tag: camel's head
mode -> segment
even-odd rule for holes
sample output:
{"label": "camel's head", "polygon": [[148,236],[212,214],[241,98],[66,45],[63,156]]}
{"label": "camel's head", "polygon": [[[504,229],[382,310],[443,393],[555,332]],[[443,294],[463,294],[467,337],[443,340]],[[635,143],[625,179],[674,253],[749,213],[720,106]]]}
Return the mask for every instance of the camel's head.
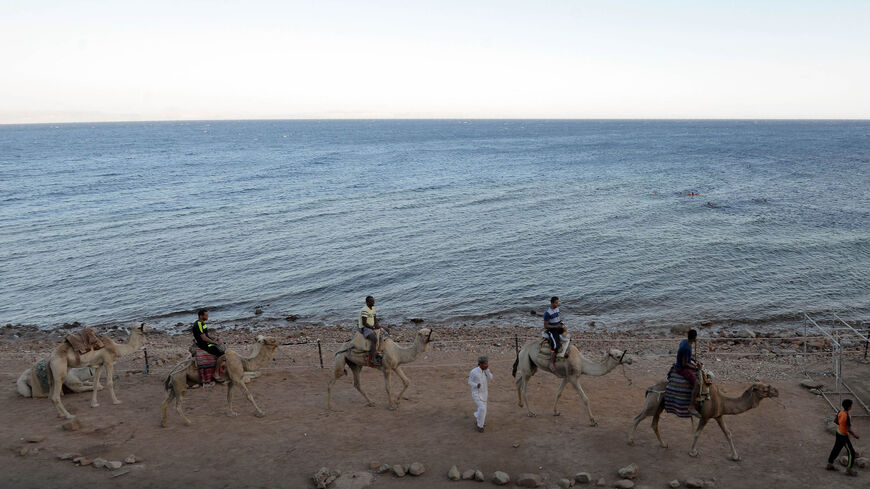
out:
{"label": "camel's head", "polygon": [[143,334],[148,333],[155,329],[147,325],[143,322],[136,322],[130,327],[131,333],[135,331]]}
{"label": "camel's head", "polygon": [[268,337],[261,335],[257,335],[257,342],[265,346],[273,347],[277,347],[279,345],[279,341],[273,337]]}
{"label": "camel's head", "polygon": [[627,351],[623,351],[618,349],[610,349],[608,353],[609,357],[613,358],[615,360],[620,364],[633,364],[633,359],[631,355],[627,355]]}
{"label": "camel's head", "polygon": [[424,328],[420,330],[419,330],[417,334],[417,337],[423,340],[424,344],[425,345],[429,345],[428,344],[431,340],[432,333],[433,331],[429,328]]}
{"label": "camel's head", "polygon": [[755,383],[749,388],[760,398],[774,398],[778,397],[778,390],[771,385],[767,385],[760,383]]}

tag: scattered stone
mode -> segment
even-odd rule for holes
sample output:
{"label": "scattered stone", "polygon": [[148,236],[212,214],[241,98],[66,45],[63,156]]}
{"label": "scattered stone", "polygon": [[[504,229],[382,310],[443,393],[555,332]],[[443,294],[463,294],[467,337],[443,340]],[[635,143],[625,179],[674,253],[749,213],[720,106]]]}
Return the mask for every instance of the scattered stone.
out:
{"label": "scattered stone", "polygon": [[597,486],[604,487],[606,486],[606,482],[605,478],[599,478],[596,484]]}
{"label": "scattered stone", "polygon": [[680,487],[680,483],[678,479],[677,481],[676,479],[669,482],[669,486],[674,489],[676,489]]}
{"label": "scattered stone", "polygon": [[856,465],[860,468],[864,468],[868,465],[868,461],[870,461],[867,457],[860,457],[856,459],[855,460],[855,465]]}
{"label": "scattered stone", "polygon": [[298,318],[298,316],[296,315],[287,315],[285,319],[289,322],[295,322]]}
{"label": "scattered stone", "polygon": [[591,327],[595,327],[596,326],[596,322],[594,321],[589,321],[588,325]]}
{"label": "scattered stone", "polygon": [[371,463],[370,461],[369,468],[371,470],[376,470],[382,465],[381,463],[376,461],[372,461]]}
{"label": "scattered stone", "polygon": [[341,474],[340,476],[336,478],[332,486],[332,489],[367,489],[372,487],[373,479],[373,475],[369,472],[357,472]]}
{"label": "scattered stone", "polygon": [[824,385],[824,384],[809,379],[805,379],[800,382],[800,386],[805,388],[808,389],[822,389]]}
{"label": "scattered stone", "polygon": [[744,329],[739,332],[738,331],[737,337],[742,338],[751,338],[753,339],[757,337],[756,333],[748,328],[742,328]]}
{"label": "scattered stone", "polygon": [[424,322],[424,319],[422,318],[410,318],[410,320],[412,323],[419,324]]}
{"label": "scattered stone", "polygon": [[63,430],[68,431],[77,431],[81,429],[81,426],[79,422],[76,418],[67,421],[62,424]]}
{"label": "scattered stone", "polygon": [[94,460],[93,458],[92,466],[96,468],[104,468],[107,462],[105,459],[101,458],[95,458]]}
{"label": "scattered stone", "polygon": [[92,460],[89,459],[85,457],[78,457],[74,459],[73,458],[73,462],[78,464],[80,466],[87,466],[93,464]]}
{"label": "scattered stone", "polygon": [[388,464],[381,464],[377,469],[377,473],[379,474],[383,474],[391,471],[392,467]]}
{"label": "scattered stone", "polygon": [[841,455],[837,460],[838,463],[843,466],[848,466],[848,462],[849,460],[847,455]]}
{"label": "scattered stone", "polygon": [[27,436],[26,438],[25,436],[25,441],[29,443],[39,443],[45,440],[45,436]]}
{"label": "scattered stone", "polygon": [[418,476],[422,475],[425,471],[425,466],[419,462],[411,463],[407,472],[413,476]]}
{"label": "scattered stone", "polygon": [[694,478],[690,478],[685,481],[685,484],[687,488],[694,489],[700,489],[704,487],[704,481],[700,479]]}
{"label": "scattered stone", "polygon": [[463,472],[462,471],[461,478],[463,480],[472,480],[474,477],[475,473],[475,469],[469,469]]}
{"label": "scattered stone", "polygon": [[392,470],[395,476],[398,477],[403,477],[406,475],[406,471],[403,465],[397,464],[392,466]]}
{"label": "scattered stone", "polygon": [[111,470],[115,470],[120,469],[123,465],[124,464],[120,461],[110,461],[106,462],[105,467]]}
{"label": "scattered stone", "polygon": [[132,471],[128,469],[126,470],[120,471],[110,476],[110,478],[116,478],[122,476],[131,472]]}
{"label": "scattered stone", "polygon": [[628,466],[618,469],[618,475],[623,479],[635,479],[637,476],[638,466],[633,463]]}
{"label": "scattered stone", "polygon": [[614,487],[618,489],[632,489],[636,486],[635,485],[633,481],[629,479],[623,479],[614,483]]}
{"label": "scattered stone", "polygon": [[261,315],[263,312],[263,310],[259,308],[256,308],[254,312],[255,315]]}
{"label": "scattered stone", "polygon": [[453,465],[449,470],[447,476],[449,480],[454,480],[452,481],[460,480],[461,476],[461,475],[457,466]]}
{"label": "scattered stone", "polygon": [[326,467],[322,467],[311,477],[318,489],[324,489],[341,475],[340,471],[334,470],[330,470]]}
{"label": "scattered stone", "polygon": [[133,454],[130,455],[124,459],[124,463],[129,464],[135,464],[138,460]]}
{"label": "scattered stone", "polygon": [[497,485],[506,485],[510,482],[510,478],[508,474],[504,472],[500,471],[493,472],[492,482]]}
{"label": "scattered stone", "polygon": [[513,449],[514,448],[518,448],[520,445],[520,443],[518,442],[516,442],[512,444]]}
{"label": "scattered stone", "polygon": [[29,453],[30,449],[30,448],[26,446],[21,446],[23,447],[20,447],[15,450],[18,455],[21,456],[25,456]]}
{"label": "scattered stone", "polygon": [[474,480],[479,482],[483,482],[485,481],[485,477],[482,471],[478,470],[475,470],[474,475]]}
{"label": "scattered stone", "polygon": [[580,472],[580,473],[575,474],[574,478],[575,482],[583,484],[589,483],[591,481],[591,477],[589,473],[584,472]]}
{"label": "scattered stone", "polygon": [[543,483],[541,476],[537,474],[527,473],[522,473],[516,478],[515,484],[520,487],[535,488],[540,487]]}
{"label": "scattered stone", "polygon": [[69,452],[58,455],[58,459],[61,460],[70,460],[74,459],[79,456],[77,453],[72,452]]}
{"label": "scattered stone", "polygon": [[574,481],[570,479],[564,478],[557,480],[557,485],[562,489],[568,489],[574,485]]}

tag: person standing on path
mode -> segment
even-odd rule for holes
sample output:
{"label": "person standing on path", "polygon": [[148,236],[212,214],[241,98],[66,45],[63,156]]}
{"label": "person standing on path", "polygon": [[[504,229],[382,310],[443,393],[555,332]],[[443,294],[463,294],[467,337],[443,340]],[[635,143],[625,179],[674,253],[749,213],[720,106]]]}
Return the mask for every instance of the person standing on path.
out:
{"label": "person standing on path", "polygon": [[478,432],[484,431],[487,408],[488,388],[488,382],[492,380],[493,376],[491,372],[488,368],[488,356],[480,356],[478,359],[478,366],[470,371],[468,382],[472,389],[472,398],[476,404],[478,409],[474,414],[475,420],[475,425]]}
{"label": "person standing on path", "polygon": [[861,438],[851,430],[851,419],[849,412],[852,406],[852,399],[846,399],[842,401],[843,410],[839,411],[836,418],[837,426],[836,441],[828,459],[827,470],[837,471],[834,462],[841,450],[845,447],[848,460],[846,474],[852,476],[857,476],[857,472],[854,469],[855,455],[855,451],[849,438],[850,435],[857,439]]}

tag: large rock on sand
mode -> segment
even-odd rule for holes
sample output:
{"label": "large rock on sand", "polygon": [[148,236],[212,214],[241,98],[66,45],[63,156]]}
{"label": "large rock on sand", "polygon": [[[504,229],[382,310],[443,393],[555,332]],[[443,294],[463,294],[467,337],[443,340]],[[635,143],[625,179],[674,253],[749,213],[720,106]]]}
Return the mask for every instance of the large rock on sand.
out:
{"label": "large rock on sand", "polygon": [[[330,470],[325,467],[321,467],[312,477],[313,482],[318,489],[326,489],[326,487],[338,478],[342,474],[336,470]],[[96,459],[95,464],[96,466]]]}
{"label": "large rock on sand", "polygon": [[516,478],[515,484],[520,487],[533,488],[540,487],[543,483],[541,476],[537,474],[527,473],[522,473]]}
{"label": "large rock on sand", "polygon": [[636,486],[635,485],[633,481],[629,479],[623,479],[614,483],[614,487],[618,489],[632,489]]}
{"label": "large rock on sand", "polygon": [[492,482],[497,485],[507,485],[510,481],[510,476],[506,473],[501,471],[497,471],[493,473]]}
{"label": "large rock on sand", "polygon": [[409,468],[407,472],[413,476],[418,476],[422,475],[425,471],[425,466],[421,463],[415,462],[410,464]]}
{"label": "large rock on sand", "polygon": [[454,480],[452,481],[460,480],[461,476],[461,475],[458,468],[454,464],[449,470],[447,476],[449,480]]}
{"label": "large rock on sand", "polygon": [[618,474],[620,478],[625,479],[634,479],[637,477],[638,467],[636,464],[633,463],[629,465],[618,470]]}
{"label": "large rock on sand", "polygon": [[575,474],[574,478],[575,482],[582,484],[585,484],[590,482],[591,481],[591,477],[589,473],[584,472],[580,472],[576,474]]}

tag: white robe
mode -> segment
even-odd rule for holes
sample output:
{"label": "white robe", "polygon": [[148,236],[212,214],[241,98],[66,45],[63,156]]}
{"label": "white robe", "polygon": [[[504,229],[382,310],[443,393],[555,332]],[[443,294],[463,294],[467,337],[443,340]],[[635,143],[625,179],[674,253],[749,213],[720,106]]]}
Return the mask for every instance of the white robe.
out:
{"label": "white robe", "polygon": [[478,409],[474,414],[478,427],[483,428],[485,424],[485,420],[487,407],[488,391],[488,382],[494,378],[490,370],[483,371],[479,366],[470,371],[468,382],[472,389],[472,398],[476,404]]}

